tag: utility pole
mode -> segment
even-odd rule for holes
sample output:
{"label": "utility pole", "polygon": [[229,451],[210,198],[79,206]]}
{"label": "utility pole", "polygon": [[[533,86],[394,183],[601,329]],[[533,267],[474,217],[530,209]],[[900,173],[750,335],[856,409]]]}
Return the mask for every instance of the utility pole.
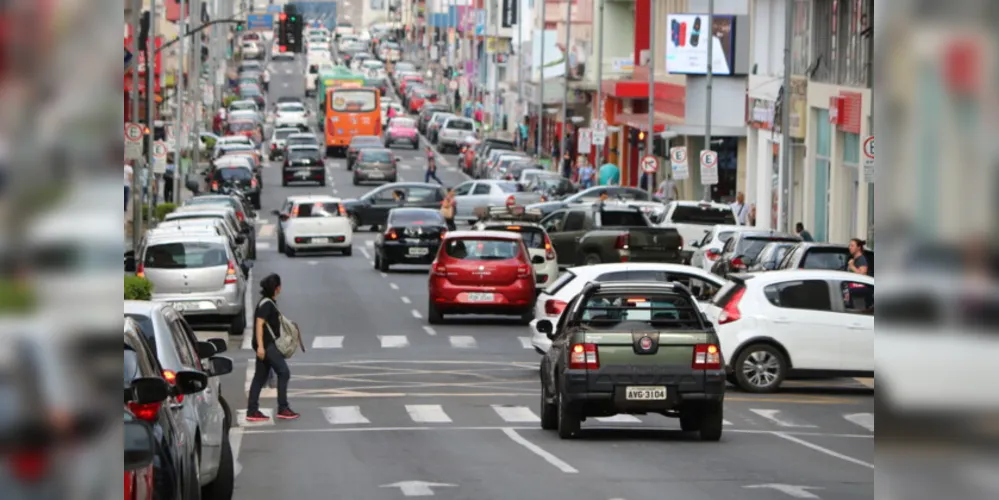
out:
{"label": "utility pole", "polygon": [[[146,122],[150,133],[146,135],[147,145],[147,153],[145,169],[146,179],[145,189],[148,191],[149,201],[146,205],[147,215],[147,221],[152,222],[153,208],[153,182],[155,176],[153,166],[154,135],[155,79],[156,44],[158,16],[155,1],[150,1],[150,13],[149,34],[147,43],[146,64]],[[141,205],[136,207],[137,213],[143,209]]]}
{"label": "utility pole", "polygon": [[[518,108],[520,111],[520,116],[518,116],[517,133],[518,141],[520,138],[520,125],[523,119],[526,114],[524,104],[524,87],[525,83],[524,74],[525,60],[523,46],[523,6],[521,0],[509,0],[518,2],[517,7],[517,49],[516,49],[518,64]],[[527,152],[527,143],[522,145],[524,151]]]}
{"label": "utility pole", "polygon": [[[598,37],[597,72],[596,78],[597,82],[596,101],[597,112],[594,114],[597,120],[604,120],[604,112],[602,86],[603,70],[604,58],[603,60],[604,44],[605,0],[598,0],[599,4],[598,11],[599,12]],[[602,157],[604,145],[599,143],[596,147],[595,167],[598,168],[603,164]]]}
{"label": "utility pole", "polygon": [[[493,52],[491,56],[487,53],[487,57],[492,68],[491,89],[492,110],[491,117],[491,128],[492,136],[496,137],[498,133],[499,119],[498,77],[498,52],[497,48],[499,26],[501,22],[501,12],[499,0],[493,0],[491,6],[495,13],[494,20],[491,24]],[[488,46],[488,36],[487,38],[487,48]]]}
{"label": "utility pole", "polygon": [[790,158],[793,153],[790,122],[791,100],[792,50],[793,41],[794,8],[794,0],[786,0],[785,32],[784,71],[781,113],[782,150],[781,155],[781,187],[783,192],[779,222],[780,230],[789,233],[790,222],[789,224],[793,181],[790,165]]}
{"label": "utility pole", "polygon": [[[566,137],[569,132],[569,113],[568,106],[569,78],[571,70],[570,58],[571,50],[571,40],[572,8],[573,0],[567,0],[566,35],[565,39],[564,52],[565,64],[563,82],[562,117],[562,132],[557,140],[561,141]],[[562,152],[563,156],[569,152],[564,143]]]}
{"label": "utility pole", "polygon": [[[704,150],[712,150],[712,137],[711,133],[712,121],[712,111],[713,89],[712,77],[713,69],[713,42],[714,36],[713,29],[714,7],[714,0],[708,0],[708,13],[706,27],[705,31],[707,32],[706,41],[708,45],[707,50],[706,93],[706,113],[705,136],[705,143]],[[711,185],[703,185],[703,201],[710,201]]]}
{"label": "utility pole", "polygon": [[[139,115],[140,107],[139,87],[140,83],[140,69],[142,65],[138,64],[139,53],[146,47],[140,47],[139,40],[141,28],[142,8],[142,0],[132,0],[133,17],[132,22],[132,53],[136,63],[132,65],[132,74],[131,89],[132,93],[131,110],[132,122],[140,123]],[[132,250],[136,249],[140,243],[141,231],[141,187],[139,183],[141,169],[143,168],[142,159],[134,161],[133,175],[130,188],[131,196],[131,205],[133,209],[132,218]],[[147,94],[151,91],[147,86]],[[143,141],[147,141],[144,135]],[[152,18],[149,23],[152,24]]]}
{"label": "utility pole", "polygon": [[[545,112],[544,101],[545,75],[545,58],[546,30],[546,10],[547,0],[541,0],[541,20],[540,39],[534,43],[540,43],[539,81],[539,98],[538,103],[536,153],[539,160],[542,156],[542,150]],[[553,158],[553,168],[557,171],[556,159]]]}
{"label": "utility pole", "polygon": [[[655,117],[655,109],[654,105],[655,97],[655,68],[656,52],[655,50],[656,0],[649,0],[650,4],[649,17],[649,32],[652,40],[649,46],[648,81],[648,132],[646,135],[646,155],[654,155]],[[648,174],[642,173],[646,176],[647,186],[649,194],[649,200],[653,202],[655,189],[655,173]]]}
{"label": "utility pole", "polygon": [[[175,180],[175,188],[177,187],[180,170],[178,166],[180,162],[184,141],[184,121],[185,73],[186,43],[187,33],[190,21],[187,15],[188,7],[186,0],[180,0],[180,18],[178,24],[178,32],[180,37],[179,46],[177,50],[177,75],[174,88],[175,106],[174,144]],[[169,201],[175,203],[179,200],[179,189],[174,189],[174,199]]]}
{"label": "utility pole", "polygon": [[[192,125],[192,130],[190,168],[195,170],[200,160],[200,149],[201,143],[200,138],[203,116],[202,112],[204,98],[203,94],[202,75],[203,62],[202,57],[203,44],[202,33],[197,33],[192,46],[192,74],[194,89],[192,101],[194,105],[194,117]],[[191,173],[185,168],[181,168],[179,163],[175,175],[175,187],[174,192],[179,202],[187,177]],[[193,19],[197,19],[198,27],[203,25],[204,21],[202,13],[205,8],[204,0],[194,0]]]}

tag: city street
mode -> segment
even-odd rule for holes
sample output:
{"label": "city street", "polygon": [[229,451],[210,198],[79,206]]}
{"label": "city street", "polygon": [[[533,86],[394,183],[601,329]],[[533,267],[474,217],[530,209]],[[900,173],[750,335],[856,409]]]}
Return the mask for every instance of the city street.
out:
{"label": "city street", "polygon": [[[788,382],[780,395],[751,395],[732,390],[726,401],[726,432],[720,443],[702,443],[679,432],[679,422],[655,415],[587,420],[581,438],[566,442],[539,427],[538,355],[530,346],[528,328],[502,318],[463,319],[431,327],[425,319],[427,304],[427,267],[379,272],[372,267],[374,234],[365,228],[355,235],[353,256],[303,254],[292,259],[277,252],[275,216],[269,214],[291,194],[330,193],[342,198],[356,198],[375,186],[353,187],[344,159],[328,159],[329,186],[280,187],[280,164],[272,163],[264,172],[263,208],[259,213],[258,255],[253,272],[254,287],[267,274],[278,273],[283,281],[281,311],[301,326],[307,351],[289,360],[292,372],[289,395],[292,408],[302,414],[299,420],[246,424],[242,409],[231,437],[237,464],[236,497],[244,500],[297,499],[390,500],[424,495],[448,500],[569,499],[771,500],[785,498],[870,499],[874,480],[873,391],[855,380]],[[236,369],[222,383],[234,410],[244,408],[253,365],[248,333],[229,340]],[[299,63],[282,63],[271,71],[271,98],[301,94],[303,86]],[[401,181],[422,181],[425,161],[422,150],[399,149]],[[451,187],[466,179],[450,156],[443,161],[439,176]],[[270,415],[276,407],[275,390],[265,389],[260,405]]]}

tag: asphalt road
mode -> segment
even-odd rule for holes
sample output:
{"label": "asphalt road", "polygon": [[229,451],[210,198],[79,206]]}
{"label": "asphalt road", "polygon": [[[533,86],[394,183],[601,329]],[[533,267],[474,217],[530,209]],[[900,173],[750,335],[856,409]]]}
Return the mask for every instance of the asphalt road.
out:
{"label": "asphalt road", "polygon": [[[281,188],[277,164],[266,168],[254,279],[277,272],[283,280],[282,311],[301,325],[307,350],[291,359],[290,401],[300,420],[247,424],[241,417],[231,436],[237,463],[236,498],[245,500],[298,499],[391,500],[423,495],[449,500],[574,499],[765,500],[791,498],[846,500],[874,498],[873,391],[851,381],[791,383],[781,394],[758,396],[733,391],[726,400],[725,433],[720,443],[702,443],[680,433],[677,421],[656,415],[587,420],[582,438],[566,442],[539,427],[538,355],[528,346],[529,329],[503,319],[465,319],[431,327],[425,320],[427,268],[416,268],[383,274],[372,268],[373,232],[356,233],[354,256],[308,255],[290,258],[276,252],[275,216],[269,215],[288,195],[327,191],[343,198],[356,198],[375,186],[353,187],[343,159],[328,159],[329,186]],[[244,408],[253,363],[248,344],[238,337],[230,339],[230,353],[238,368],[222,382],[234,409]],[[422,180],[424,163],[422,151],[400,150],[402,180]],[[292,95],[302,76],[276,68],[271,79],[272,97]],[[439,174],[447,186],[466,180],[449,156]],[[276,392],[265,388],[260,404],[266,413],[275,411]]]}

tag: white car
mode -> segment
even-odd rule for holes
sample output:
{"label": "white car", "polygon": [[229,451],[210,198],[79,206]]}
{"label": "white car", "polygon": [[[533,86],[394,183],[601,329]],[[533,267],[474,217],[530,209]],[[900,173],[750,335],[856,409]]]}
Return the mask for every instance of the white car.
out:
{"label": "white car", "polygon": [[284,150],[287,138],[291,135],[302,132],[298,127],[283,127],[281,128],[275,128],[269,141],[269,146],[268,159],[272,161],[284,157]]}
{"label": "white car", "polygon": [[514,232],[519,233],[528,249],[535,272],[537,286],[542,287],[554,281],[559,274],[557,255],[549,237],[543,227],[535,223],[520,221],[491,221],[479,223],[475,226],[475,230]]}
{"label": "white car", "polygon": [[535,320],[531,322],[532,334],[532,345],[539,354],[546,354],[551,345],[551,340],[536,328],[537,322],[544,319],[556,325],[566,306],[589,282],[665,281],[682,283],[688,286],[703,307],[727,282],[722,278],[698,268],[678,264],[662,263],[609,263],[589,266],[574,267],[567,270],[538,295],[535,307]]}
{"label": "white car", "polygon": [[383,128],[388,126],[389,121],[388,112],[389,108],[395,109],[396,115],[398,117],[406,116],[402,106],[398,103],[393,101],[387,101],[383,100],[381,103],[381,116],[382,124]]}
{"label": "white car", "polygon": [[298,127],[304,124],[307,128],[310,111],[302,103],[294,102],[287,102],[285,103],[279,103],[274,113],[274,126],[279,128],[286,127]]}
{"label": "white car", "polygon": [[310,64],[308,72],[305,74],[306,90],[306,96],[314,96],[318,87],[318,80],[319,74],[332,71],[335,69],[336,65],[331,61],[321,61],[321,62]]}
{"label": "white car", "polygon": [[289,196],[280,210],[272,212],[279,217],[278,238],[278,250],[290,257],[303,250],[327,250],[340,251],[346,256],[351,256],[353,231],[345,208],[339,198],[321,195]]}
{"label": "white car", "polygon": [[695,250],[694,243],[702,240],[705,234],[714,226],[719,224],[732,225],[738,224],[735,212],[730,205],[720,203],[700,201],[675,201],[667,204],[666,213],[660,226],[675,228],[680,234],[683,239],[684,246],[683,250],[685,257],[689,258]]}
{"label": "white car", "polygon": [[782,270],[769,272],[735,275],[705,309],[705,313],[715,325],[731,382],[746,391],[756,393],[771,393],[778,390],[785,378],[797,374],[821,373],[855,377],[874,377],[874,277],[839,271],[819,270]]}
{"label": "white car", "polygon": [[242,135],[231,135],[222,137],[215,143],[212,157],[215,158],[219,157],[221,153],[225,148],[226,146],[239,145],[245,145],[252,148],[255,146],[249,137]]}
{"label": "white car", "polygon": [[240,48],[244,58],[249,59],[259,59],[263,53],[258,43],[246,41],[242,43]]}
{"label": "white car", "polygon": [[751,226],[729,225],[716,225],[699,241],[693,243],[694,250],[690,260],[690,265],[703,269],[710,272],[717,259],[722,255],[722,250],[726,243],[735,233],[739,232],[756,230],[756,228]]}

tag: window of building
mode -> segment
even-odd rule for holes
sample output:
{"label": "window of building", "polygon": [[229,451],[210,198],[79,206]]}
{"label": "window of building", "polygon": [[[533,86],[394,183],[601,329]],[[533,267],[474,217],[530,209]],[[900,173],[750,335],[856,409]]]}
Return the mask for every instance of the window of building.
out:
{"label": "window of building", "polygon": [[811,63],[810,55],[811,41],[811,4],[812,0],[795,0],[794,5],[794,22],[792,30],[792,73],[796,75],[805,75]]}
{"label": "window of building", "polygon": [[811,28],[812,42],[810,59],[814,69],[813,79],[823,82],[862,87],[869,86],[868,75],[872,58],[871,47],[873,7],[873,0],[814,0],[814,14]]}
{"label": "window of building", "polygon": [[816,146],[815,168],[814,199],[814,237],[818,242],[827,241],[828,235],[828,224],[829,218],[828,209],[830,202],[830,168],[832,156],[831,145],[831,129],[828,110],[819,109],[815,116],[815,128],[811,127],[816,135],[815,140]]}

